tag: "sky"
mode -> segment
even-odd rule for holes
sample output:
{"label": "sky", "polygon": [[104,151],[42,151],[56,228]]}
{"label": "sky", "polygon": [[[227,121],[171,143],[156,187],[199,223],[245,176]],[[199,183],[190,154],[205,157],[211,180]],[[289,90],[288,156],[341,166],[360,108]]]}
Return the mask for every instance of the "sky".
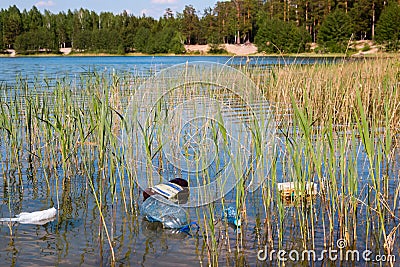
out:
{"label": "sky", "polygon": [[186,0],[113,0],[115,1],[105,0],[102,1],[96,0],[18,0],[10,1],[4,0],[0,0],[0,9],[6,9],[10,6],[15,5],[21,10],[26,9],[28,10],[35,6],[42,11],[46,9],[53,13],[57,13],[63,11],[78,9],[82,7],[98,13],[104,11],[111,12],[118,14],[125,10],[130,14],[137,16],[145,15],[153,17],[157,19],[162,16],[167,8],[171,8],[174,12],[182,12],[186,4],[187,5],[191,5],[202,14],[205,8],[210,7],[214,7],[217,1],[218,0],[194,0],[190,1]]}

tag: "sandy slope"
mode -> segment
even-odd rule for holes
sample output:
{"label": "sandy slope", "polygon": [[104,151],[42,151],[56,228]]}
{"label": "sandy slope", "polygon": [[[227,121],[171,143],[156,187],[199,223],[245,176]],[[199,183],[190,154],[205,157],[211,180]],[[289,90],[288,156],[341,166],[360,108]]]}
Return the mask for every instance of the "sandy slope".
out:
{"label": "sandy slope", "polygon": [[[224,44],[220,46],[230,53],[236,55],[248,55],[257,53],[257,47],[253,44],[243,44],[239,45],[231,44]],[[210,47],[209,45],[185,45],[185,48],[188,53],[192,53],[197,51],[201,54],[205,54],[209,51]]]}
{"label": "sandy slope", "polygon": [[65,55],[67,55],[71,53],[72,52],[72,48],[60,48],[60,52],[64,54]]}
{"label": "sandy slope", "polygon": [[225,49],[230,53],[237,55],[246,55],[253,54],[257,53],[257,47],[253,44],[245,44],[237,45],[229,44],[225,44]]}
{"label": "sandy slope", "polygon": [[[379,51],[379,47],[370,40],[363,40],[361,41],[356,41],[351,44],[349,48],[356,50],[356,53],[352,56],[362,56],[370,54],[377,54]],[[219,47],[223,48],[231,54],[240,56],[257,54],[257,47],[253,44],[243,44],[239,45],[231,44],[224,44]],[[205,54],[209,51],[210,47],[209,45],[185,45],[185,48],[188,53],[193,53],[197,51],[201,54]],[[311,52],[317,47],[317,44],[313,43],[309,45],[311,45]],[[367,45],[369,49],[364,49]]]}
{"label": "sandy slope", "polygon": [[13,49],[6,49],[5,51],[10,54],[10,57],[15,57],[16,55],[16,51]]}
{"label": "sandy slope", "polygon": [[[238,45],[232,44],[223,44],[219,47],[226,50],[229,54],[241,56],[252,55],[260,55],[264,53],[257,53],[257,47],[253,43],[243,44]],[[355,41],[349,46],[357,51],[353,56],[362,56],[370,54],[375,54],[379,53],[379,47],[370,40],[365,40],[361,41]],[[210,49],[210,45],[185,45],[186,52],[189,54],[193,54],[197,53],[203,55],[207,54]],[[61,48],[60,52],[66,55],[70,54],[72,52],[72,48]],[[12,57],[16,56],[16,50],[8,49],[4,52],[6,52]],[[314,42],[311,46],[311,51],[313,51],[317,46]],[[362,49],[367,46],[369,49]],[[94,55],[100,55],[99,53]],[[82,55],[87,55],[83,53]]]}

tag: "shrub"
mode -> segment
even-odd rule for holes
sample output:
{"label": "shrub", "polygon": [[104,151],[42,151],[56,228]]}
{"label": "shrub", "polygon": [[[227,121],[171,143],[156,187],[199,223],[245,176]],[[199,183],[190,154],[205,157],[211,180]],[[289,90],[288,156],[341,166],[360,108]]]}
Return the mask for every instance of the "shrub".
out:
{"label": "shrub", "polygon": [[210,46],[210,50],[208,52],[211,54],[228,54],[227,50],[221,47],[217,44],[211,44]]}
{"label": "shrub", "polygon": [[371,48],[367,43],[361,50],[363,52],[369,51]]}

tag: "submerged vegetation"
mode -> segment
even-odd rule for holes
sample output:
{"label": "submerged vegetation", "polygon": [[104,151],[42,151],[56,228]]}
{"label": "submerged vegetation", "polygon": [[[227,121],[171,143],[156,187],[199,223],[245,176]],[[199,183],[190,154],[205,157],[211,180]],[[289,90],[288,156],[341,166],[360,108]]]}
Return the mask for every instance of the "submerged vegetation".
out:
{"label": "submerged vegetation", "polygon": [[[239,66],[254,81],[273,109],[278,140],[276,153],[266,180],[260,189],[254,193],[247,192],[243,183],[239,183],[234,199],[227,197],[198,209],[191,209],[191,217],[198,222],[200,229],[193,237],[198,249],[193,251],[199,264],[253,265],[257,260],[257,249],[321,249],[334,248],[338,239],[344,239],[347,245],[344,249],[370,249],[375,254],[400,255],[400,247],[396,238],[400,230],[400,139],[400,66],[397,59],[375,58],[370,60],[328,64],[277,66],[270,68]],[[72,80],[68,78],[30,83],[19,77],[14,85],[0,84],[0,149],[3,196],[3,203],[7,204],[10,214],[21,208],[24,197],[23,188],[25,180],[45,189],[45,203],[59,207],[59,225],[66,221],[80,206],[90,202],[96,207],[91,223],[98,225],[98,243],[92,243],[96,250],[100,248],[99,255],[111,264],[132,262],[131,242],[124,239],[125,235],[132,239],[138,236],[140,194],[132,166],[127,166],[120,143],[121,131],[126,127],[124,111],[130,98],[143,79],[129,74],[121,75],[96,73]],[[306,202],[298,200],[288,204],[279,198],[277,182],[295,181],[297,195],[304,195],[308,181],[319,185],[319,196]],[[218,206],[232,201],[239,209],[243,223],[241,231],[235,231],[218,222]],[[15,226],[10,226],[11,237]]]}

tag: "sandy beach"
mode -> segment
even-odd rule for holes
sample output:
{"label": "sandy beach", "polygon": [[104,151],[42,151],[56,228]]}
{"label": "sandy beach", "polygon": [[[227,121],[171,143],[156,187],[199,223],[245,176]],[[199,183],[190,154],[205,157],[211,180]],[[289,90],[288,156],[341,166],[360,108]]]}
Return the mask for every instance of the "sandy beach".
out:
{"label": "sandy beach", "polygon": [[[355,52],[351,55],[354,57],[367,56],[372,56],[381,53],[380,46],[369,40],[364,40],[353,42],[349,47]],[[258,52],[257,46],[251,43],[245,44],[221,44],[220,48],[224,49],[228,54],[233,55],[239,56],[262,55],[266,54],[262,52]],[[209,55],[210,45],[185,45],[186,54],[193,55]],[[318,45],[314,43],[310,45],[312,51],[300,55],[307,56],[339,56],[334,54],[320,54],[312,52]],[[76,56],[86,56],[90,55],[97,56],[109,56],[114,54],[100,53],[84,53],[86,52],[76,53],[76,52],[72,55]],[[73,50],[72,48],[60,48],[61,55],[68,55],[72,54]],[[5,51],[8,55],[6,56],[14,57],[19,54],[13,49],[8,49]],[[126,55],[146,55],[141,53],[129,53]],[[49,54],[46,56],[53,55],[55,54]]]}
{"label": "sandy beach", "polygon": [[[234,44],[222,44],[220,47],[224,49],[229,53],[235,55],[239,55],[239,56],[256,54],[257,52],[257,47],[253,44],[249,43],[251,44],[242,44],[238,45]],[[187,53],[195,53],[197,52],[201,54],[207,54],[210,49],[210,45],[185,45],[185,50],[186,48]]]}

